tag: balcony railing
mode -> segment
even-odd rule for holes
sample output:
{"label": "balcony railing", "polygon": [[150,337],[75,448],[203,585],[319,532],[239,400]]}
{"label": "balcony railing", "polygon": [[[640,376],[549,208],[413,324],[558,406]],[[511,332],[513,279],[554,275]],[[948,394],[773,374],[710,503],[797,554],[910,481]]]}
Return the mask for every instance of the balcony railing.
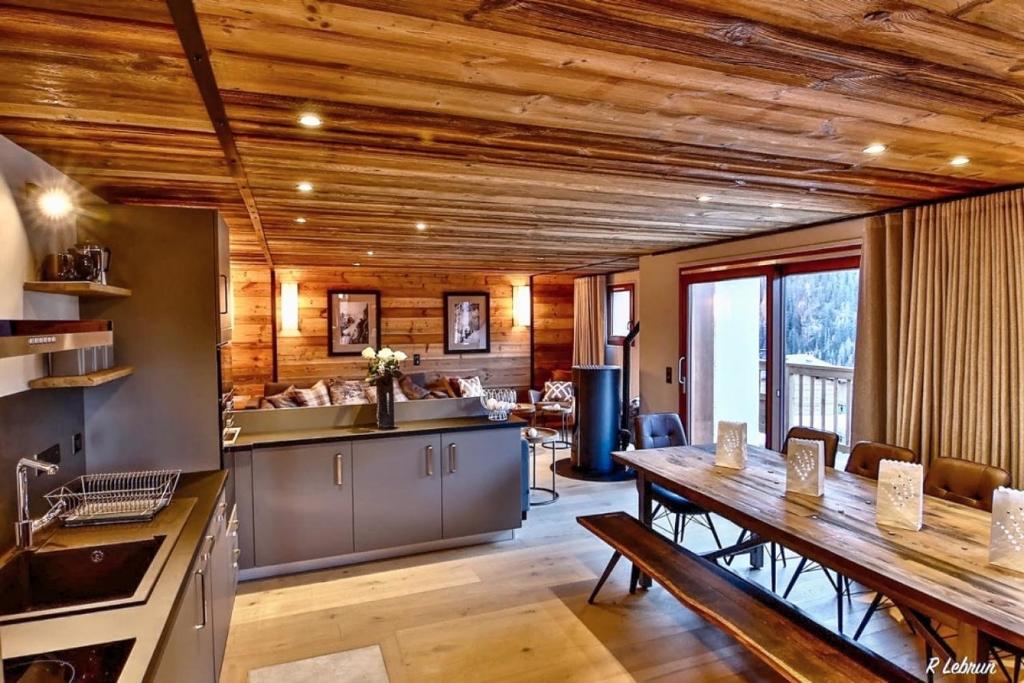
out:
{"label": "balcony railing", "polygon": [[[849,452],[852,426],[850,409],[853,397],[853,368],[840,366],[796,363],[785,363],[785,415],[787,428],[794,426],[804,426],[836,432],[840,438],[840,452]],[[761,369],[764,378],[765,364],[762,360]],[[764,400],[764,385],[762,381],[762,405]]]}

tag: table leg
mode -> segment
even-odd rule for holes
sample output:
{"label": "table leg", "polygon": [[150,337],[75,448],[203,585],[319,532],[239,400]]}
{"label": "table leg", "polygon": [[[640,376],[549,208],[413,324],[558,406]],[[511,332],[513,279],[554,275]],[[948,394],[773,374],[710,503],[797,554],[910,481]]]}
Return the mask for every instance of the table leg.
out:
{"label": "table leg", "polygon": [[532,465],[533,471],[532,480],[532,487],[536,489],[537,481],[536,449],[537,445],[536,443],[532,443],[531,446]]}
{"label": "table leg", "polygon": [[[987,634],[981,632],[975,627],[961,622],[958,626],[957,645],[957,654],[962,662],[965,657],[969,664],[978,664],[985,671],[984,666],[989,662],[990,642]],[[989,679],[989,673],[960,674],[958,680],[976,683],[987,683]]]}
{"label": "table leg", "polygon": [[[638,470],[636,482],[638,494],[639,514],[640,521],[647,527],[652,527],[653,513],[651,494],[651,485],[645,476],[643,470]],[[652,579],[641,572],[639,583],[642,588],[649,589],[652,585]]]}

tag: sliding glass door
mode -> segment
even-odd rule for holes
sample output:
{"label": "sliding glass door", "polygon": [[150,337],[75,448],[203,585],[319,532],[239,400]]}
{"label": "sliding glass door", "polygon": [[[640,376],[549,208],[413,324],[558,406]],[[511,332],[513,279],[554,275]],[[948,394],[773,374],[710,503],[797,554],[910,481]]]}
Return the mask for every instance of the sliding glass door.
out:
{"label": "sliding glass door", "polygon": [[718,421],[745,422],[748,426],[748,442],[765,446],[769,428],[769,404],[764,400],[768,382],[766,366],[769,351],[768,327],[770,303],[767,296],[771,272],[747,271],[724,276],[709,276],[690,278],[683,283],[683,319],[689,322],[679,365],[681,396],[681,410],[692,443],[708,443],[716,441]]}
{"label": "sliding glass door", "polygon": [[808,259],[762,267],[727,268],[681,275],[680,357],[677,371],[681,415],[692,443],[714,443],[719,421],[745,422],[748,426],[748,443],[780,449],[786,432],[793,426],[807,426],[838,432],[844,452],[849,444],[858,289],[859,257]]}

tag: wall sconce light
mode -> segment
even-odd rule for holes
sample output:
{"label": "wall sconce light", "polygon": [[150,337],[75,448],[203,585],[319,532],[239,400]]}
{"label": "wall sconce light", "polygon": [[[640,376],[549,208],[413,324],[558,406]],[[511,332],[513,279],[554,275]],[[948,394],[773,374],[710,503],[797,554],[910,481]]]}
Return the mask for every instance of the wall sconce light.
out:
{"label": "wall sconce light", "polygon": [[281,282],[281,328],[282,332],[291,333],[297,333],[299,330],[299,309],[298,286],[298,282]]}
{"label": "wall sconce light", "polygon": [[513,301],[512,303],[513,325],[518,326],[526,327],[530,326],[531,310],[531,291],[529,285],[518,285],[513,287]]}

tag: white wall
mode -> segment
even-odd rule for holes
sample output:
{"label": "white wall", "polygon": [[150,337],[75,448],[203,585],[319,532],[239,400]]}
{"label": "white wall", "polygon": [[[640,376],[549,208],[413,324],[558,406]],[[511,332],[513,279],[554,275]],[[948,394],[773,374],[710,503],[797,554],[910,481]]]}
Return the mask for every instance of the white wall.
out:
{"label": "white wall", "polygon": [[[679,398],[676,371],[679,348],[679,273],[681,269],[728,261],[743,260],[771,262],[773,257],[816,248],[825,248],[859,244],[862,239],[864,220],[851,220],[803,230],[798,230],[640,258],[638,295],[639,317],[642,324],[643,352],[640,368],[641,410],[645,412],[677,411]],[[672,382],[668,383],[665,378],[666,368],[671,368]]]}
{"label": "white wall", "polygon": [[[24,281],[38,279],[38,269],[44,255],[65,248],[75,242],[75,222],[55,224],[36,218],[22,199],[26,181],[45,187],[57,184],[67,187],[91,204],[100,203],[97,198],[87,193],[52,167],[0,135],[0,319],[78,319],[78,301],[76,297],[23,292]],[[0,359],[0,397],[26,390],[28,381],[44,375],[42,355]]]}

